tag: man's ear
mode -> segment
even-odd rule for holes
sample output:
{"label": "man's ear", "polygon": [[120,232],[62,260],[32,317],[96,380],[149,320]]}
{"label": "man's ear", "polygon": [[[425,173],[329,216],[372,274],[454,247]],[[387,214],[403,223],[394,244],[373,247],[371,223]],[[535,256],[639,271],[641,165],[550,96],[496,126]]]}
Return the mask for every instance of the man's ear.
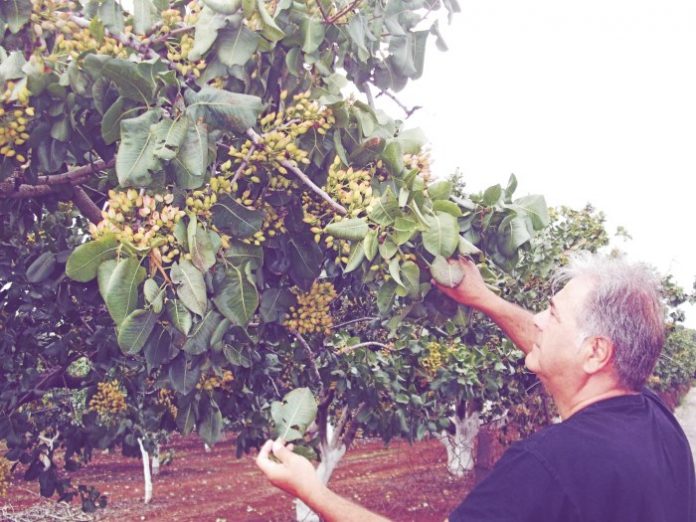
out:
{"label": "man's ear", "polygon": [[614,344],[609,338],[601,336],[596,336],[588,340],[588,345],[583,364],[583,368],[587,374],[594,374],[605,368],[611,363],[614,353]]}

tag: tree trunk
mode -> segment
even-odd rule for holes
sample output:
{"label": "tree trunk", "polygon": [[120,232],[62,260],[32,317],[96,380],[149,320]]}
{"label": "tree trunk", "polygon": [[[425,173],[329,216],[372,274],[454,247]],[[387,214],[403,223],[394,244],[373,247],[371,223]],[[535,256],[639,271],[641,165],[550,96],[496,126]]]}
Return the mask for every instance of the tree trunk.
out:
{"label": "tree trunk", "polygon": [[140,447],[142,458],[143,463],[144,483],[144,502],[145,504],[149,503],[152,498],[152,484],[150,472],[149,460],[149,456],[143,445],[141,437],[137,439]]}
{"label": "tree trunk", "polygon": [[157,442],[155,449],[151,458],[151,471],[153,477],[159,475],[160,465],[160,446]]}
{"label": "tree trunk", "polygon": [[[328,422],[327,429],[327,442],[320,443],[319,450],[321,461],[317,468],[317,473],[321,481],[325,486],[329,482],[331,475],[346,452],[346,446],[342,443],[333,440],[334,430],[334,426]],[[297,522],[320,522],[319,516],[300,500],[296,498],[295,502]]]}
{"label": "tree trunk", "polygon": [[456,414],[450,418],[455,427],[455,433],[451,434],[444,430],[438,437],[445,447],[447,451],[448,472],[457,478],[463,476],[466,471],[473,469],[474,465],[474,442],[479,430],[481,423],[478,411],[471,413],[465,412],[463,418]]}

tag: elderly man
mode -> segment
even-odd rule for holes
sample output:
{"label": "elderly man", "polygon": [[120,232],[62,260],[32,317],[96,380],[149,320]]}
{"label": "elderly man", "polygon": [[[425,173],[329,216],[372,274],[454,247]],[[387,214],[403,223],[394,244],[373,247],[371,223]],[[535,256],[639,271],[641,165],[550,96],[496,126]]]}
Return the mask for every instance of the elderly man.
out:
{"label": "elderly man", "polygon": [[[585,255],[577,257],[557,277],[566,286],[552,298],[547,309],[535,316],[489,291],[470,260],[458,260],[466,275],[457,288],[439,287],[450,298],[488,314],[526,354],[525,365],[536,374],[554,399],[563,420],[510,447],[492,471],[450,516],[449,521],[548,522],[696,522],[696,482],[691,451],[687,439],[673,416],[655,395],[643,388],[661,350],[664,339],[664,314],[655,275],[643,265],[630,264],[622,259]],[[281,441],[268,441],[259,453],[257,463],[274,485],[300,498],[328,521],[376,521],[385,519],[334,494],[318,480],[311,463],[291,452]],[[280,462],[268,460],[271,450]]]}

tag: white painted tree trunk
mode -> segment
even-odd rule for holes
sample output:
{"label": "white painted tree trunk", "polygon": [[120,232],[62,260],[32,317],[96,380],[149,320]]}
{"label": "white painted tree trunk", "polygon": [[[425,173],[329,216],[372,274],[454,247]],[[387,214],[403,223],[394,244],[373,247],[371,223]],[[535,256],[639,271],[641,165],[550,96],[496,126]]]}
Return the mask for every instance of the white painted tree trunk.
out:
{"label": "white painted tree trunk", "polygon": [[445,447],[447,452],[448,471],[455,477],[462,477],[466,471],[473,469],[474,465],[474,457],[473,448],[475,439],[479,431],[481,424],[478,411],[470,414],[467,413],[463,418],[455,414],[451,419],[455,426],[455,433],[451,434],[447,431],[443,431],[438,437]]}
{"label": "white painted tree trunk", "polygon": [[[328,443],[319,445],[319,450],[321,461],[317,468],[317,474],[324,485],[328,484],[331,476],[340,461],[346,453],[346,449],[345,445],[341,444],[337,447],[333,447],[336,441],[333,441],[334,427],[331,423],[327,425],[327,437]],[[296,498],[295,502],[297,522],[320,522],[319,516],[310,509],[305,503]]]}
{"label": "white painted tree trunk", "polygon": [[153,477],[159,475],[160,465],[160,446],[157,442],[155,449],[151,458],[151,472]]}
{"label": "white painted tree trunk", "polygon": [[206,453],[210,453],[211,451],[211,447],[206,443],[204,443],[204,449]]}
{"label": "white painted tree trunk", "polygon": [[140,447],[142,458],[143,463],[144,483],[144,503],[146,504],[150,502],[152,498],[152,483],[151,479],[149,461],[149,457],[148,453],[143,446],[142,439],[138,438],[138,442]]}

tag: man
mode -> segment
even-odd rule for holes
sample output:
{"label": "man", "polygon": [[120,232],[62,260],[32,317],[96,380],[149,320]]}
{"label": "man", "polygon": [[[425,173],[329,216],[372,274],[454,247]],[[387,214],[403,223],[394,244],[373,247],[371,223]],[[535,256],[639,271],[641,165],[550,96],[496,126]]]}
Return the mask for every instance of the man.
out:
{"label": "man", "polygon": [[[438,287],[449,297],[489,315],[524,352],[526,367],[537,375],[553,398],[563,421],[538,432],[526,440],[512,445],[492,471],[450,516],[449,521],[608,522],[696,522],[696,482],[691,450],[684,434],[675,419],[655,395],[643,388],[660,352],[664,339],[664,314],[656,278],[648,268],[615,258],[584,255],[576,257],[557,277],[567,285],[553,297],[547,309],[535,316],[489,291],[472,261],[458,260],[466,275],[457,288]],[[386,520],[334,494],[318,480],[310,462],[292,453],[281,441],[268,441],[261,450],[256,462],[273,484],[300,498],[328,521],[377,521]],[[271,450],[280,462],[268,460]]]}

